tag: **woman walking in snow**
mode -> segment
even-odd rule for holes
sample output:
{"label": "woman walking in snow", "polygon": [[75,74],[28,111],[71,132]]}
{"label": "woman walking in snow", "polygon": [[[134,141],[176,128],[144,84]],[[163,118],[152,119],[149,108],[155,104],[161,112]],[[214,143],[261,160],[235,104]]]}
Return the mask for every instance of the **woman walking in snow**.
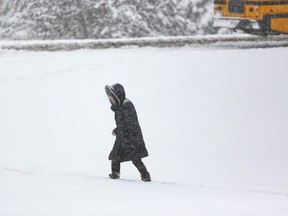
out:
{"label": "woman walking in snow", "polygon": [[145,144],[135,108],[133,104],[130,100],[126,98],[124,87],[120,84],[116,83],[116,84],[109,86],[105,86],[105,90],[111,104],[111,109],[115,114],[116,128],[112,131],[112,135],[117,136],[112,150],[109,156],[109,160],[111,160],[112,173],[109,175],[111,179],[116,179],[120,178],[120,163],[131,160],[141,174],[141,180],[147,182],[151,181],[150,175],[141,159],[148,156],[148,152],[145,146]]}

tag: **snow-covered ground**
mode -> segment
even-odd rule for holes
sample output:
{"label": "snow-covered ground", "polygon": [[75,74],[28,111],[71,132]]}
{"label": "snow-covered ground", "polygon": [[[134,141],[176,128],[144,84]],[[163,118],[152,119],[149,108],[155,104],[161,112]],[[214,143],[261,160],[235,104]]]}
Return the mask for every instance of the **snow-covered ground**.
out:
{"label": "snow-covered ground", "polygon": [[[231,49],[201,49],[187,48],[129,48],[98,50],[82,50],[67,52],[0,51],[0,216],[46,216],[143,215],[256,216],[288,216],[288,175],[287,171],[288,135],[288,75],[287,70],[288,48],[239,50]],[[129,162],[122,164],[121,180],[111,180],[107,178],[110,171],[110,163],[107,158],[115,138],[110,134],[115,125],[112,112],[104,90],[104,85],[119,82],[126,87],[127,97],[132,100],[136,107],[150,156],[144,160],[152,176],[152,183],[141,182],[136,168]]]}

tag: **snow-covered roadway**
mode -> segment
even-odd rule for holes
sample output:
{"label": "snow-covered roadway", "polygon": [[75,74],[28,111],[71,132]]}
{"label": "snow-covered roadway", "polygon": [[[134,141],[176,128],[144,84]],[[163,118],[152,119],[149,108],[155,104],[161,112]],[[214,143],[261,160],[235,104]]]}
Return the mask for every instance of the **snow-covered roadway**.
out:
{"label": "snow-covered roadway", "polygon": [[241,49],[258,48],[287,47],[288,47],[288,35],[261,36],[257,36],[242,34],[235,34],[231,35],[210,35],[202,36],[180,37],[144,38],[129,39],[91,40],[66,40],[44,41],[0,41],[0,49],[24,50],[37,51],[64,51],[82,49],[94,49],[115,48],[131,46],[142,47],[179,47],[188,46],[192,47],[227,48],[237,48]]}

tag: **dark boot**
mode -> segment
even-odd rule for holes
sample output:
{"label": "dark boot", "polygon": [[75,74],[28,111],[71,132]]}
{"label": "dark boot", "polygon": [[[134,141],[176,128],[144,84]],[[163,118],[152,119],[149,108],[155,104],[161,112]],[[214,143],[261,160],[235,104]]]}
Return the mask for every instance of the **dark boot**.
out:
{"label": "dark boot", "polygon": [[112,179],[119,179],[120,177],[120,173],[115,172],[111,172],[113,173],[109,174],[109,177]]}
{"label": "dark boot", "polygon": [[151,180],[150,173],[148,172],[144,175],[145,176],[141,175],[141,180],[145,182],[150,182]]}
{"label": "dark boot", "polygon": [[144,164],[141,159],[140,160],[136,160],[132,161],[133,163],[136,167],[140,173],[141,175],[141,180],[145,182],[150,182],[151,180],[150,174],[147,170],[146,166]]}
{"label": "dark boot", "polygon": [[109,174],[109,177],[112,179],[119,179],[120,177],[120,162],[116,161],[111,160],[113,161],[111,161],[111,166],[112,172],[113,173]]}

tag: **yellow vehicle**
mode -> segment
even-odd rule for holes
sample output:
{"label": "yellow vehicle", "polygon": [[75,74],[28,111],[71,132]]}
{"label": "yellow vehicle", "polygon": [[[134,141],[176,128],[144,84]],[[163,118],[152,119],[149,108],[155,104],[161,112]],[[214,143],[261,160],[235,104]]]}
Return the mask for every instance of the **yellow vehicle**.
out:
{"label": "yellow vehicle", "polygon": [[214,0],[214,15],[215,19],[214,26],[217,27],[225,27],[237,29],[241,29],[247,32],[251,33],[268,34],[272,34],[283,33],[288,34],[288,0]]}

